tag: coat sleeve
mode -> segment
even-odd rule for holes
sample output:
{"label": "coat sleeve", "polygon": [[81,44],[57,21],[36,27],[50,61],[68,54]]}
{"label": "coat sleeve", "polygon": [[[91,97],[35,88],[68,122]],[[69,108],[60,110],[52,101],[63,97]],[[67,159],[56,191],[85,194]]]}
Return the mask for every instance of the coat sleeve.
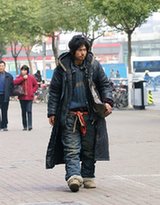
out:
{"label": "coat sleeve", "polygon": [[5,101],[8,101],[10,96],[12,95],[13,87],[13,76],[12,75],[7,73],[7,75],[9,78],[7,79],[9,79],[5,85]]}
{"label": "coat sleeve", "polygon": [[17,85],[22,84],[23,80],[24,82],[24,79],[21,75],[17,77],[16,78],[14,81],[14,85]]}
{"label": "coat sleeve", "polygon": [[38,88],[38,84],[35,78],[34,77],[33,75],[32,77],[32,81],[33,89],[33,93],[35,93],[36,92]]}
{"label": "coat sleeve", "polygon": [[10,86],[10,96],[13,90],[14,85],[13,76],[10,77],[10,83],[11,81]]}
{"label": "coat sleeve", "polygon": [[100,97],[102,101],[102,102],[107,103],[108,103],[112,106],[113,106],[112,91],[112,87],[110,81],[109,81],[107,76],[106,76],[104,71],[102,67],[98,61],[95,61],[94,63],[93,80],[99,93]]}
{"label": "coat sleeve", "polygon": [[57,111],[58,106],[60,101],[60,98],[62,90],[62,78],[63,72],[62,68],[58,66],[55,70],[53,75],[49,89],[49,93],[48,106],[48,117],[53,116],[55,116]]}

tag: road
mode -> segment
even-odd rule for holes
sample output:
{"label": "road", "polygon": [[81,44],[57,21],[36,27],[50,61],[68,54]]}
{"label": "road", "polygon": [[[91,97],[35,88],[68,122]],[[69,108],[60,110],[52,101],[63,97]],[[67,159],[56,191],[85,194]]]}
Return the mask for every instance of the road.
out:
{"label": "road", "polygon": [[107,123],[110,141],[110,150],[111,160],[108,162],[97,162],[96,169],[96,177],[97,189],[87,190],[82,187],[78,193],[71,193],[64,179],[64,165],[59,165],[50,170],[45,170],[45,154],[51,130],[46,115],[46,104],[33,104],[33,130],[29,132],[27,131],[22,131],[20,112],[20,107],[18,102],[11,102],[9,110],[9,132],[0,131],[0,205],[58,205],[62,204],[69,205],[154,205],[160,205],[160,115],[160,111],[159,106],[152,106],[148,107],[144,110],[114,110],[112,114],[107,119]]}

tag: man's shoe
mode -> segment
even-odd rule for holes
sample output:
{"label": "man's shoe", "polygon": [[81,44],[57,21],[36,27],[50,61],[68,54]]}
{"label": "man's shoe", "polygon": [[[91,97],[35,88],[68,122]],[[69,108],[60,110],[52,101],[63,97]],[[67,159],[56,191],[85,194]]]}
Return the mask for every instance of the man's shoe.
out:
{"label": "man's shoe", "polygon": [[8,131],[8,128],[3,128],[3,131]]}
{"label": "man's shoe", "polygon": [[33,128],[28,128],[28,131],[31,131],[32,129]]}
{"label": "man's shoe", "polygon": [[23,131],[27,131],[27,128],[23,128]]}
{"label": "man's shoe", "polygon": [[72,192],[76,192],[80,190],[79,189],[83,182],[83,178],[82,177],[77,175],[74,175],[70,177],[67,181],[69,187]]}
{"label": "man's shoe", "polygon": [[93,178],[83,178],[83,180],[84,188],[88,188],[88,189],[92,188],[96,188],[96,185]]}

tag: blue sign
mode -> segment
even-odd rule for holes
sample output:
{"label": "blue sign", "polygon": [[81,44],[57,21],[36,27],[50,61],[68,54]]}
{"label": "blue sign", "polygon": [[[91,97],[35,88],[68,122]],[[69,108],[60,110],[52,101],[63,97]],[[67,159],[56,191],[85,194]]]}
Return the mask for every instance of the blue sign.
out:
{"label": "blue sign", "polygon": [[127,78],[127,69],[125,64],[120,64],[116,63],[118,64],[102,64],[103,70],[104,68],[105,74],[106,74],[108,78],[110,78],[112,74],[112,78],[116,78],[116,74],[118,70],[119,76],[121,78]]}

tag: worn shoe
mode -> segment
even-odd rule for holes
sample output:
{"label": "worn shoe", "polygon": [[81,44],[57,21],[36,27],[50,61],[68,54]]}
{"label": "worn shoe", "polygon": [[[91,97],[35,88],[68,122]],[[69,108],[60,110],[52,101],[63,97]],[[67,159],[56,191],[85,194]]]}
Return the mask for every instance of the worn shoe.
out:
{"label": "worn shoe", "polygon": [[27,128],[23,128],[23,131],[27,131]]}
{"label": "worn shoe", "polygon": [[83,182],[83,178],[82,177],[77,175],[74,175],[70,177],[67,181],[69,187],[72,192],[76,192],[80,190],[79,189]]}
{"label": "worn shoe", "polygon": [[8,131],[8,128],[3,128],[3,131]]}
{"label": "worn shoe", "polygon": [[92,188],[96,188],[96,185],[93,178],[83,178],[83,180],[84,188],[88,188],[88,189]]}

